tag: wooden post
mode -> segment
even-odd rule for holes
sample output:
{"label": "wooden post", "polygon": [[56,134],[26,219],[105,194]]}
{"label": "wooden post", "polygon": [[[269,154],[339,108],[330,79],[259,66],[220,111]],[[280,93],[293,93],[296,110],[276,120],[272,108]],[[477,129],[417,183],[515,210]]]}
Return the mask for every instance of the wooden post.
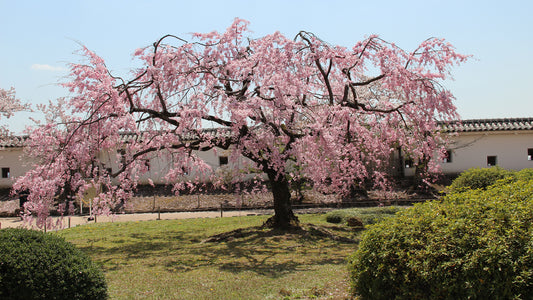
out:
{"label": "wooden post", "polygon": [[220,206],[220,217],[223,218],[223,203],[221,203]]}
{"label": "wooden post", "polygon": [[68,219],[68,228],[71,228],[71,216],[69,216]]}
{"label": "wooden post", "polygon": [[94,219],[95,223],[97,223],[97,216],[95,214]]}

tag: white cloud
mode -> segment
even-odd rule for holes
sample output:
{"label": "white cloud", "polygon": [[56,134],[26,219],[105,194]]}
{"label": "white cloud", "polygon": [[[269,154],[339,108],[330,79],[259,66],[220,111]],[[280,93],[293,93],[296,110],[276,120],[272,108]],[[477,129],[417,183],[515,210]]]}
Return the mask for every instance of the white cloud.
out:
{"label": "white cloud", "polygon": [[31,69],[35,70],[48,71],[54,71],[52,72],[58,71],[62,71],[66,70],[65,68],[61,67],[52,66],[47,64],[33,64],[31,67]]}

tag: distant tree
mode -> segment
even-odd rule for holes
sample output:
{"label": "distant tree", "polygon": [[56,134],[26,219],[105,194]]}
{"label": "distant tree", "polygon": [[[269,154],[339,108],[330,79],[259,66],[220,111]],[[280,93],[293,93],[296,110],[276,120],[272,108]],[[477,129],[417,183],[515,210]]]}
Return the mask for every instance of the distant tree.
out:
{"label": "distant tree", "polygon": [[[243,156],[268,177],[274,198],[275,215],[266,223],[274,228],[288,228],[299,225],[291,207],[290,181],[306,178],[315,188],[335,192],[345,192],[355,183],[370,179],[380,183],[386,179],[383,169],[390,155],[399,147],[413,159],[434,156],[442,140],[437,131],[437,121],[457,119],[452,94],[440,85],[448,77],[451,66],[465,61],[468,57],[457,53],[451,45],[440,39],[428,39],[412,52],[407,52],[375,36],[371,36],[349,48],[327,44],[312,34],[302,31],[292,40],[278,32],[256,39],[247,37],[247,21],[237,19],[224,33],[193,33],[191,42],[172,35],[166,35],[149,47],[136,50],[133,56],[142,62],[143,66],[133,70],[129,79],[114,76],[100,57],[85,47],[81,50],[87,59],[87,64],[71,64],[71,81],[64,84],[73,95],[65,104],[65,111],[58,122],[51,120],[31,133],[31,155],[41,158],[41,163],[17,182],[16,189],[30,189],[28,209],[45,215],[52,198],[68,185],[70,190],[83,191],[87,186],[86,177],[106,187],[94,203],[102,212],[128,196],[136,185],[139,174],[147,171],[146,160],[155,154],[173,156],[173,163],[166,177],[180,191],[186,184],[179,180],[186,170],[195,169],[200,174],[211,174],[209,166],[198,156],[198,152],[218,148],[230,151],[230,161]],[[118,170],[109,172],[98,153],[122,149]],[[125,140],[121,133],[135,133],[136,138]],[[187,183],[198,184],[199,178]],[[205,130],[214,126],[219,130]]]}
{"label": "distant tree", "polygon": [[[16,94],[15,90],[12,86],[9,90],[7,90],[0,88],[0,118],[4,117],[5,118],[9,118],[13,116],[15,112],[26,110],[29,110],[29,105],[21,102],[20,99],[16,98],[15,94]],[[9,136],[10,132],[8,128],[3,125],[0,129],[0,138],[4,139]]]}

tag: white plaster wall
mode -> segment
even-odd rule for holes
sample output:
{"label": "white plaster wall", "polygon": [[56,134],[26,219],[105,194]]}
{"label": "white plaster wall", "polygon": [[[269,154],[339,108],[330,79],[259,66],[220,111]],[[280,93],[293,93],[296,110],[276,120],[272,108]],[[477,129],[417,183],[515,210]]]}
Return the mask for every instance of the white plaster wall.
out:
{"label": "white plaster wall", "polygon": [[441,165],[444,173],[449,174],[459,173],[467,169],[474,167],[487,167],[487,156],[497,156],[497,165],[505,169],[518,170],[526,168],[533,168],[533,161],[528,159],[527,152],[528,148],[533,148],[533,131],[502,131],[497,132],[462,133],[458,136],[453,137],[454,142],[449,147],[452,151],[452,163],[441,163]]}
{"label": "white plaster wall", "polygon": [[[533,168],[533,160],[528,160],[527,153],[528,148],[533,148],[533,131],[501,131],[497,132],[487,132],[465,133],[452,137],[453,141],[449,148],[452,152],[452,163],[440,163],[444,174],[456,174],[473,167],[487,167],[487,156],[497,156],[497,165],[505,169],[520,170],[526,168]],[[0,168],[10,167],[10,178],[0,178],[0,188],[11,187],[15,178],[24,174],[30,169],[24,161],[22,148],[5,148],[0,150]],[[147,184],[150,177],[155,184],[166,184],[165,176],[171,165],[171,159],[163,153],[154,155],[150,160],[150,171],[140,177],[140,183]],[[229,152],[221,149],[199,152],[198,156],[202,159],[216,172],[224,171],[219,165],[219,156],[228,156]],[[116,154],[102,154],[101,158],[108,162],[105,167],[113,167],[113,171],[117,170]],[[406,176],[413,175],[414,168],[404,170]],[[241,157],[236,164],[243,165],[246,159]],[[233,163],[230,158],[227,168],[231,168]],[[197,175],[192,170],[190,177]]]}
{"label": "white plaster wall", "polygon": [[[163,152],[151,158],[149,162],[150,164],[150,169],[147,173],[140,177],[139,184],[147,184],[149,178],[156,184],[165,184],[169,182],[164,178],[172,166],[173,162],[171,157]],[[219,168],[219,156],[227,156],[226,152],[222,150],[211,150],[197,153],[195,154],[215,171]],[[191,170],[188,176],[185,176],[185,178],[194,178],[197,174],[196,170]]]}
{"label": "white plaster wall", "polygon": [[[158,153],[154,153],[152,157],[149,158],[149,164],[150,168],[148,172],[139,177],[139,184],[148,184],[150,178],[154,184],[166,184],[168,183],[165,177],[168,172],[173,165],[173,159],[169,154],[164,151]],[[212,172],[222,172],[227,168],[233,168],[236,162],[237,167],[242,167],[247,159],[241,156],[235,163],[230,158],[227,166],[220,166],[219,161],[219,156],[229,156],[231,151],[220,149],[212,149],[208,151],[196,152],[195,154],[209,166],[212,170]],[[112,168],[114,172],[118,170],[118,163],[116,153],[102,153],[99,158],[104,162],[106,168]],[[191,179],[196,177],[199,174],[193,168],[188,175],[183,177],[183,179]],[[252,176],[246,176],[251,178]]]}
{"label": "white plaster wall", "polygon": [[[256,174],[248,173],[245,167],[249,166],[251,161],[242,156],[235,160],[230,157],[231,151],[216,148],[206,151],[198,152],[194,153],[211,168],[212,173],[216,173],[223,177],[227,177],[227,174],[230,174],[229,170],[238,169],[245,176],[241,179],[252,179]],[[148,183],[149,177],[156,184],[168,184],[167,180],[164,178],[171,166],[171,160],[168,156],[162,155],[150,159],[150,171],[142,176],[139,181],[142,185]],[[198,173],[193,168],[184,179],[191,179],[196,178],[199,172]],[[221,167],[219,157],[228,157],[228,164]],[[230,180],[233,178],[226,178],[226,180]],[[205,180],[209,180],[209,178],[204,178]]]}
{"label": "white plaster wall", "polygon": [[5,148],[0,150],[0,168],[10,168],[10,178],[0,178],[0,188],[8,188],[12,187],[13,183],[16,178],[25,174],[30,168],[29,164],[26,163],[22,155],[24,150],[21,148]]}

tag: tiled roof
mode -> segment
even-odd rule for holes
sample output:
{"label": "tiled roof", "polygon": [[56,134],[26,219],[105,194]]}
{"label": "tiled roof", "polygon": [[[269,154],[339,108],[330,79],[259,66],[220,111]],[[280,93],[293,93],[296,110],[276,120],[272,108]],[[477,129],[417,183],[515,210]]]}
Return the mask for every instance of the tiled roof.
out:
{"label": "tiled roof", "polygon": [[[211,135],[213,137],[217,138],[226,137],[230,137],[231,133],[230,129],[226,128],[205,128],[207,129],[202,129],[203,133]],[[135,133],[129,132],[125,132],[120,134],[123,141],[126,141],[138,138],[140,137],[142,140],[143,136],[144,135],[139,136]],[[181,136],[181,139],[185,141],[191,141],[197,139],[198,139],[197,133],[190,132]]]}
{"label": "tiled roof", "polygon": [[[24,147],[28,136],[9,136],[4,138],[0,138],[0,149],[11,148],[15,148]],[[231,134],[230,130],[225,128],[208,128],[203,130],[204,133],[212,135],[214,137],[229,137]],[[126,141],[138,138],[137,133],[125,132],[121,134],[121,138]],[[191,133],[184,134],[182,137],[183,140],[194,140],[198,138],[197,134]]]}
{"label": "tiled roof", "polygon": [[445,132],[473,132],[496,131],[504,131],[527,130],[533,130],[533,118],[504,118],[500,119],[478,119],[464,120],[456,122],[450,122],[441,124]]}
{"label": "tiled roof", "polygon": [[[456,121],[441,123],[442,128],[444,132],[473,132],[498,131],[533,130],[533,117],[529,118],[512,118],[490,119],[475,119]],[[28,136],[12,136],[5,138],[0,138],[0,148],[12,148],[23,147]],[[210,128],[202,130],[207,134],[211,134],[215,137],[227,137],[231,135],[230,130],[226,128]],[[136,133],[122,133],[122,138],[125,140],[136,138]],[[190,133],[181,137],[185,140],[193,140],[197,138],[196,134]]]}
{"label": "tiled roof", "polygon": [[16,148],[23,147],[28,137],[29,136],[8,136],[10,137],[0,138],[0,148]]}

